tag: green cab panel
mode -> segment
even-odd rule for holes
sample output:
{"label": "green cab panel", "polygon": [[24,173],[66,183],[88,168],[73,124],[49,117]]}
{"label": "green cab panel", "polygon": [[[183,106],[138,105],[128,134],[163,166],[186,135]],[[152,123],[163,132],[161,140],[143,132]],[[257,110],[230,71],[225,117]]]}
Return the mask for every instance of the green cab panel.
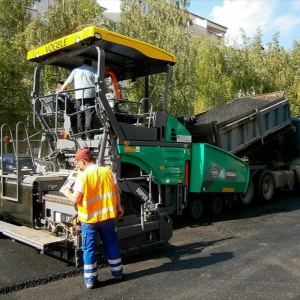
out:
{"label": "green cab panel", "polygon": [[180,123],[177,119],[171,116],[168,116],[166,124],[166,141],[169,142],[192,143],[192,138],[190,132],[186,129],[184,125]]}
{"label": "green cab panel", "polygon": [[249,165],[237,157],[221,149],[209,144],[201,143],[196,143],[192,145],[192,157],[190,171],[190,192],[215,193],[245,193],[247,189],[249,181],[250,171]]}
{"label": "green cab panel", "polygon": [[191,148],[163,147],[139,146],[128,146],[118,145],[118,153],[120,154],[122,163],[129,163],[137,166],[141,169],[148,175],[152,171],[154,175],[161,184],[175,185],[184,181],[185,175],[186,166],[186,162],[190,160],[191,156]]}

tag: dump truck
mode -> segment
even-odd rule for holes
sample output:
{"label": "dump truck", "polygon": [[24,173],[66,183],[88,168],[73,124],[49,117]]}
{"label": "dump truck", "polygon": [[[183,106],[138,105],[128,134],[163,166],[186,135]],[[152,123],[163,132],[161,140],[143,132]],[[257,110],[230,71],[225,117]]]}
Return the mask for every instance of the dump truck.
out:
{"label": "dump truck", "polygon": [[[197,115],[186,123],[186,127],[192,135],[193,142],[200,143],[209,143],[233,154],[247,162],[250,167],[250,178],[247,192],[238,199],[241,204],[245,206],[250,206],[256,198],[263,202],[270,202],[274,198],[274,194],[279,190],[292,190],[298,193],[300,186],[300,143],[299,118],[291,116],[289,100],[286,97],[284,92],[274,92],[270,93],[240,98],[235,99],[216,108]],[[220,201],[218,207],[218,211],[221,211],[224,203]]]}
{"label": "dump truck", "polygon": [[[74,263],[79,267],[82,261],[81,236],[81,227],[77,217],[76,207],[59,191],[66,182],[76,180],[76,171],[74,165],[76,151],[81,148],[90,148],[98,165],[110,166],[116,176],[121,194],[121,204],[125,213],[116,223],[120,241],[120,250],[122,254],[129,253],[167,243],[172,236],[173,224],[171,215],[180,215],[190,202],[191,211],[196,217],[201,211],[198,200],[204,196],[216,198],[243,196],[247,190],[249,179],[249,166],[246,162],[227,151],[208,143],[200,143],[192,141],[192,135],[181,121],[167,113],[166,106],[172,67],[176,62],[175,56],[153,45],[102,28],[91,26],[31,50],[27,54],[28,61],[35,64],[31,97],[33,117],[33,132],[29,132],[27,125],[22,122],[17,122],[15,130],[6,124],[1,125],[1,150],[12,148],[15,158],[15,168],[4,168],[5,163],[4,156],[1,157],[0,232],[14,239],[35,247],[44,253],[56,256]],[[82,65],[84,59],[90,59],[97,72],[94,88],[96,95],[94,109],[93,129],[86,133],[93,133],[94,139],[90,140],[80,139],[81,133],[73,132],[70,119],[86,109],[83,105],[74,112],[67,109],[67,101],[63,93],[74,94],[75,89],[53,93],[47,92],[45,82],[58,74],[67,74],[75,68]],[[159,76],[157,82],[164,84],[158,108],[150,97],[151,89],[155,89],[155,76]],[[114,73],[114,77],[118,79],[119,97],[111,89],[111,83],[105,76],[107,68]],[[129,91],[133,84],[141,95],[141,99],[128,99]],[[33,167],[25,167],[21,158],[26,154],[31,157]],[[37,149],[32,147],[33,141],[40,138]],[[101,240],[99,241],[99,258],[102,254]]]}

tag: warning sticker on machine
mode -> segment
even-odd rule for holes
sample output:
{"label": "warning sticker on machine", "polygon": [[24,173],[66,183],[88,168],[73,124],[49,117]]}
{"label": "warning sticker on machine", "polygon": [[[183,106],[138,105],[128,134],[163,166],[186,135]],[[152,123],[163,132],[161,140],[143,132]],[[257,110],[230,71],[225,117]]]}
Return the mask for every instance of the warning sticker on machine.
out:
{"label": "warning sticker on machine", "polygon": [[140,152],[140,147],[139,146],[135,147],[133,147],[125,146],[124,149],[125,152]]}
{"label": "warning sticker on machine", "polygon": [[177,142],[190,143],[191,143],[191,136],[183,135],[177,135]]}

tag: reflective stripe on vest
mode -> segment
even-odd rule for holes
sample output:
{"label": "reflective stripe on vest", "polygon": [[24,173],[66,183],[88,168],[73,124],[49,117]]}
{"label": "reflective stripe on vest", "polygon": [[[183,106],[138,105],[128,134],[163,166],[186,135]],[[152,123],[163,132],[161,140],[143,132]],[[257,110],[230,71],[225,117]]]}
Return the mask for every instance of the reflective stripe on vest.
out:
{"label": "reflective stripe on vest", "polygon": [[[81,220],[82,222],[89,223],[86,221],[82,221],[85,220],[90,220],[96,218],[100,215],[102,216],[107,215],[105,216],[110,216],[116,210],[116,206],[112,206],[114,207],[110,207],[102,209],[97,211],[91,212],[87,214],[80,211],[78,211],[78,216],[80,221]],[[99,221],[108,219],[113,217],[112,217],[101,218]],[[93,221],[92,223],[94,223]]]}
{"label": "reflective stripe on vest", "polygon": [[78,218],[81,222],[88,223],[95,223],[109,219],[117,217],[117,193],[116,188],[114,182],[113,175],[109,167],[94,167],[96,168],[89,169],[83,172],[78,176],[81,181],[83,189],[83,196],[82,200],[78,204]]}
{"label": "reflective stripe on vest", "polygon": [[102,195],[98,195],[94,197],[87,200],[82,200],[82,204],[85,206],[86,206],[93,203],[94,202],[104,199],[112,197],[116,195],[116,192],[110,192]]}

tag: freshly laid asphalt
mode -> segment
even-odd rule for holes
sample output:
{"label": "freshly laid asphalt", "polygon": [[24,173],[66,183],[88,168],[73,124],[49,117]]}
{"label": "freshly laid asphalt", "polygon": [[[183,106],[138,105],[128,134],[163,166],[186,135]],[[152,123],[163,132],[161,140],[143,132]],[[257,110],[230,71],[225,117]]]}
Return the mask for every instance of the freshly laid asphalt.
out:
{"label": "freshly laid asphalt", "polygon": [[0,235],[0,299],[18,300],[23,299],[35,300],[78,299],[112,299],[116,300],[155,299],[278,299],[300,299],[300,198],[290,194],[283,196],[271,204],[257,205],[247,210],[232,210],[219,217],[207,217],[199,223],[176,218],[174,234],[168,245],[146,252],[123,258],[125,275],[122,283],[114,282],[107,267],[98,269],[100,288],[87,290],[83,282],[83,275],[71,265],[52,257],[40,254],[35,249],[6,238]]}

